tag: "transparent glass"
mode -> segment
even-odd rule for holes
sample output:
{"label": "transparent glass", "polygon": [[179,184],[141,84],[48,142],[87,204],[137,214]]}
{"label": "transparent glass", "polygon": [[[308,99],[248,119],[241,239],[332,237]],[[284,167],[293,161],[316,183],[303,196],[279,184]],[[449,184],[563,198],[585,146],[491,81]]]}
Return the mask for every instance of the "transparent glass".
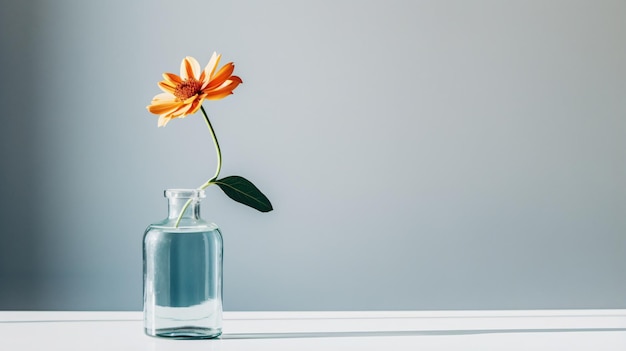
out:
{"label": "transparent glass", "polygon": [[[200,200],[205,197],[203,191],[184,189],[172,189],[164,191],[168,201],[168,218],[147,227],[143,242],[144,301],[144,321],[145,333],[151,336],[194,339],[219,337],[222,331],[222,285],[223,243],[221,233],[215,224],[204,221],[200,216]],[[176,223],[179,216],[184,211],[182,218],[177,228]],[[191,199],[191,203],[184,209],[185,204]]]}

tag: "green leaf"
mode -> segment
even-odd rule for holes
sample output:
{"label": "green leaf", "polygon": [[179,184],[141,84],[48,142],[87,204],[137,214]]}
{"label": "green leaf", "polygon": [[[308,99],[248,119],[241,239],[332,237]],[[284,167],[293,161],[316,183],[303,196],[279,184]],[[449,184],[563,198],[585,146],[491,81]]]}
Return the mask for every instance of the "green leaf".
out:
{"label": "green leaf", "polygon": [[229,176],[224,178],[216,180],[213,183],[219,186],[226,195],[232,199],[238,202],[251,207],[262,212],[268,212],[274,210],[268,198],[255,186],[251,182],[244,178],[239,176]]}

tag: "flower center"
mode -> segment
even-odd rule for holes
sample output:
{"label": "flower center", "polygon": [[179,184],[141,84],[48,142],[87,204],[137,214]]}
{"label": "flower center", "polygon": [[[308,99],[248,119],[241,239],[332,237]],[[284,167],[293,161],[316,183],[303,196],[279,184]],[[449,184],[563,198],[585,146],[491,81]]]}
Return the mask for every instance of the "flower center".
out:
{"label": "flower center", "polygon": [[174,91],[174,95],[178,98],[182,100],[186,100],[191,97],[198,94],[201,90],[201,83],[197,80],[192,78],[188,78],[179,84]]}

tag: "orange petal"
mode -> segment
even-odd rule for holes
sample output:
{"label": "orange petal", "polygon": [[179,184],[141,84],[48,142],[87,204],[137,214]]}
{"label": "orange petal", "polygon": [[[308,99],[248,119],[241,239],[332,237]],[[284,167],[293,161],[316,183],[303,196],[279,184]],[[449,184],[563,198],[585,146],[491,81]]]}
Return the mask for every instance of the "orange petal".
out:
{"label": "orange petal", "polygon": [[176,89],[176,85],[173,85],[169,82],[164,80],[159,82],[158,85],[165,93],[169,93],[172,94],[174,93]]}
{"label": "orange petal", "polygon": [[223,66],[211,79],[209,83],[206,88],[209,89],[213,89],[219,86],[226,80],[230,77],[234,70],[234,64],[231,62]]}
{"label": "orange petal", "polygon": [[206,99],[209,100],[217,100],[222,99],[234,93],[230,90],[226,91],[218,92],[212,92],[208,94],[207,95]]}
{"label": "orange petal", "polygon": [[204,70],[206,72],[207,78],[211,78],[215,72],[221,58],[221,54],[218,55],[215,51],[210,60],[206,66]]}
{"label": "orange petal", "polygon": [[[242,82],[240,78],[236,76],[231,76],[228,80],[224,81],[220,86],[212,90],[216,91],[224,89],[227,89],[234,90],[238,85],[242,83]],[[236,79],[231,79],[234,77]]]}
{"label": "orange petal", "polygon": [[190,104],[195,100],[196,100],[198,96],[197,94],[195,95],[190,97],[183,101],[184,104]]}
{"label": "orange petal", "polygon": [[173,94],[167,93],[160,93],[153,97],[152,102],[159,101],[176,101],[177,99]]}
{"label": "orange petal", "polygon": [[238,85],[241,84],[241,79],[231,80],[230,79],[221,84],[220,86],[210,90],[208,89],[204,90],[203,93],[208,94],[212,96],[214,95],[218,95],[224,92],[231,92],[236,89]]}
{"label": "orange petal", "polygon": [[151,105],[147,106],[147,109],[152,113],[161,115],[162,114],[166,114],[170,112],[175,110],[180,104],[172,94],[162,93],[155,96],[152,101]]}
{"label": "orange petal", "polygon": [[192,106],[191,102],[190,104],[184,104],[178,109],[174,112],[172,113],[175,117],[176,118],[182,118],[189,114],[189,110],[190,110]]}
{"label": "orange petal", "polygon": [[[233,90],[241,83],[241,79],[237,76],[233,76],[237,79],[233,80],[228,80],[221,84],[223,85],[211,90],[206,89],[203,93],[207,94],[207,99],[212,100],[216,100],[209,97],[220,96],[225,97],[226,96],[232,93]],[[222,93],[229,93],[226,95],[222,96]]]}
{"label": "orange petal", "polygon": [[158,121],[158,127],[163,127],[172,119],[170,118],[169,118],[164,115],[160,115]]}
{"label": "orange petal", "polygon": [[181,83],[182,83],[182,79],[179,76],[172,73],[164,73],[163,76],[163,78],[167,81],[171,83],[175,86]]}
{"label": "orange petal", "polygon": [[162,115],[167,114],[169,114],[178,109],[181,105],[181,103],[176,101],[172,102],[168,101],[164,102],[160,101],[153,101],[152,105],[147,106],[148,111],[154,114]]}
{"label": "orange petal", "polygon": [[188,114],[195,114],[200,108],[205,97],[205,93],[198,98],[198,99],[193,102],[191,107],[188,112]]}
{"label": "orange petal", "polygon": [[199,76],[200,70],[200,66],[197,60],[193,57],[187,56],[181,63],[181,69],[180,67],[181,72],[180,76],[183,80],[191,78],[195,79]]}

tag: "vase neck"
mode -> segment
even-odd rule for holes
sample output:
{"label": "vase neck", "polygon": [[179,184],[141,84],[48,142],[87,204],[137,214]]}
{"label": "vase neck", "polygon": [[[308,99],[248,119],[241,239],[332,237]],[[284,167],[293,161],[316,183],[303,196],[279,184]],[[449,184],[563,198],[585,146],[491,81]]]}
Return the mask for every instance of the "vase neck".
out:
{"label": "vase neck", "polygon": [[200,219],[200,202],[203,197],[204,199],[204,191],[201,191],[193,189],[169,189],[164,192],[165,196],[168,200],[168,219],[177,219],[182,212],[183,214],[181,218],[186,219]]}

